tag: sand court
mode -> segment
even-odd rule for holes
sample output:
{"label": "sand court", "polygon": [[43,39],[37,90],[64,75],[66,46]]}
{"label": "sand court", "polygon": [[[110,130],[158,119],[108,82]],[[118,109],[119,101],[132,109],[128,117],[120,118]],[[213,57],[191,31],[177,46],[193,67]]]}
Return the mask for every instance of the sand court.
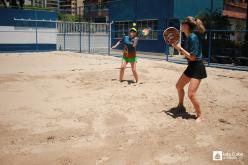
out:
{"label": "sand court", "polygon": [[206,119],[203,123],[197,124],[193,118],[194,113],[192,105],[186,96],[185,105],[189,114],[185,117],[178,117],[165,113],[177,105],[177,92],[175,86],[177,80],[187,66],[167,62],[144,59],[140,59],[137,65],[137,70],[140,76],[140,83],[136,84],[132,82],[133,78],[130,66],[126,70],[123,84],[118,81],[119,70],[121,59],[116,57],[75,53],[69,52],[53,52],[31,53],[1,53],[0,60],[0,164],[11,164],[15,165],[24,164],[83,165],[100,164],[104,165],[167,164],[185,164],[198,165],[200,161],[202,165],[217,164],[248,164],[247,158],[214,163],[212,159],[212,152],[216,150],[231,152],[242,152],[246,157],[248,145],[247,139],[248,117],[248,72],[226,70],[213,68],[207,68],[208,78],[203,80],[198,93],[198,97],[201,102],[203,113]]}

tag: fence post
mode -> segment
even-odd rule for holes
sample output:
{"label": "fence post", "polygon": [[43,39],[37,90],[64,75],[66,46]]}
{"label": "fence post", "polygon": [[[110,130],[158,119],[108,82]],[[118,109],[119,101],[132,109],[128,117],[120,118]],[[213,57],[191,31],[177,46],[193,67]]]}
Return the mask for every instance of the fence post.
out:
{"label": "fence post", "polygon": [[[166,61],[169,61],[169,54],[170,53],[166,52]],[[166,46],[166,51],[168,47],[169,46]]]}
{"label": "fence post", "polygon": [[81,33],[81,29],[80,29],[79,33],[80,37],[79,35],[80,39],[80,54],[82,51],[81,45],[82,41],[81,43],[82,39],[81,37],[82,37]]}
{"label": "fence post", "polygon": [[164,52],[166,55],[166,61],[169,61],[169,46],[166,42],[165,47],[165,52]]}
{"label": "fence post", "polygon": [[108,34],[108,55],[110,55],[111,47],[111,23],[109,23]]}
{"label": "fence post", "polygon": [[91,45],[90,43],[91,39],[90,41],[91,33],[90,35],[91,31],[90,22],[88,22],[88,53],[90,53],[90,47]]}
{"label": "fence post", "polygon": [[211,57],[212,43],[212,32],[210,29],[209,34],[208,40],[209,38],[208,43],[208,47],[209,45],[208,50],[208,66],[209,66],[211,61]]}
{"label": "fence post", "polygon": [[36,19],[35,24],[36,38],[36,51],[38,51],[38,30],[37,27],[38,29],[37,25],[38,27],[37,22],[37,14],[35,10],[35,17]]}
{"label": "fence post", "polygon": [[38,31],[37,26],[37,22],[35,23],[36,25],[36,51],[38,51],[38,32],[37,29]]}
{"label": "fence post", "polygon": [[64,36],[63,34],[64,37],[64,52],[66,48],[65,49],[66,45],[65,46],[66,43],[65,39],[66,35],[65,32],[66,34],[66,23],[64,21]]}

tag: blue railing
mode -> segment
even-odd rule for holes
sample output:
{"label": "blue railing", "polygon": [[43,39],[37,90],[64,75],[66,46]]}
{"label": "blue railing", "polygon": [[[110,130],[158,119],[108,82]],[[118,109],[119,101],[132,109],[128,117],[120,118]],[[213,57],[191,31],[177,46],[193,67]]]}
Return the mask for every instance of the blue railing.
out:
{"label": "blue railing", "polygon": [[[102,28],[96,28],[88,23],[88,26],[80,26],[87,29],[76,31],[61,30],[59,31],[55,28],[48,28],[46,29],[38,27],[15,27],[11,30],[7,29],[0,29],[0,51],[14,51],[15,49],[19,51],[32,51],[51,50],[72,51],[107,54],[111,55],[116,54],[115,50],[111,50],[111,46],[118,40],[115,38],[116,34],[122,31],[113,31],[107,27],[111,27],[107,23],[103,32]],[[248,43],[246,39],[248,32],[247,30],[208,30],[202,39],[203,47],[203,56],[202,58],[208,66],[220,67],[227,68],[244,70],[248,70]],[[148,48],[154,50],[158,48],[162,50],[159,54],[158,51],[150,51],[149,55],[146,55],[147,58],[151,57],[152,58],[159,56],[160,59],[162,59],[173,62],[181,63],[185,63],[188,61],[182,56],[178,55],[178,52],[167,45],[165,43],[162,36],[163,30],[157,30],[152,33],[154,38],[149,37],[141,39],[138,48],[138,52]],[[120,56],[121,52],[117,52]],[[52,21],[51,23],[56,23]],[[183,39],[182,44],[183,46]]]}

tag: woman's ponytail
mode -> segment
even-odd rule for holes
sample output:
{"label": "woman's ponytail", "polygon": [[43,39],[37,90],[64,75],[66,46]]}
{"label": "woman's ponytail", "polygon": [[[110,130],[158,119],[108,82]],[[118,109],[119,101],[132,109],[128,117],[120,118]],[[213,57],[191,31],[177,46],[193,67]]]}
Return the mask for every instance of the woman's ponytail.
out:
{"label": "woman's ponytail", "polygon": [[188,24],[192,31],[196,30],[197,32],[201,34],[205,33],[206,30],[204,25],[202,21],[200,19],[192,17],[193,16],[189,16],[185,18],[185,20],[181,23],[185,24]]}
{"label": "woman's ponytail", "polygon": [[206,30],[204,24],[203,23],[200,19],[196,18],[195,20],[196,28],[197,31],[202,34],[205,33]]}

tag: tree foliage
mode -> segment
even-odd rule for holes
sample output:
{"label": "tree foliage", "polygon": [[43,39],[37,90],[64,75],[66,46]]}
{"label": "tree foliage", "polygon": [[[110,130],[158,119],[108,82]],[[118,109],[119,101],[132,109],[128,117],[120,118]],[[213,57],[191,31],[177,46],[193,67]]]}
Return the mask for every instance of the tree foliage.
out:
{"label": "tree foliage", "polygon": [[74,22],[78,22],[82,21],[79,15],[75,15],[69,14],[58,13],[58,20],[63,21]]}
{"label": "tree foliage", "polygon": [[214,29],[223,30],[227,30],[229,29],[231,25],[229,19],[228,21],[228,17],[222,15],[222,12],[218,11],[220,10],[215,10],[211,12],[210,10],[206,10],[206,11],[199,13],[200,14],[196,17],[202,20],[207,30],[208,29]]}

